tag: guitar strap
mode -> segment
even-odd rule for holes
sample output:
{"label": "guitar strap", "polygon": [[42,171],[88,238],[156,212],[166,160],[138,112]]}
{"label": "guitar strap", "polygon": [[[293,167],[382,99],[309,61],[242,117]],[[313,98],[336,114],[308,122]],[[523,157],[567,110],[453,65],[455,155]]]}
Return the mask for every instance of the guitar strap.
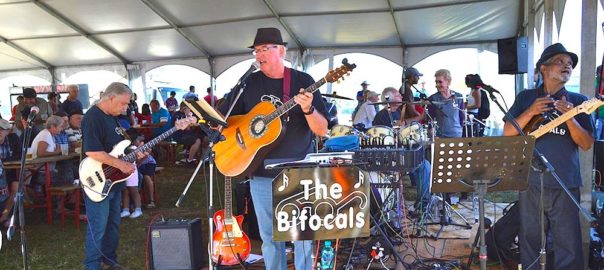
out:
{"label": "guitar strap", "polygon": [[[286,66],[284,70],[283,85],[283,101],[284,103],[290,100],[291,78],[291,69],[287,67]],[[286,122],[288,122],[289,116],[287,111],[285,115]]]}
{"label": "guitar strap", "polygon": [[287,102],[290,98],[290,92],[291,84],[290,86],[291,80],[291,69],[287,67],[285,67],[283,81],[283,102]]}

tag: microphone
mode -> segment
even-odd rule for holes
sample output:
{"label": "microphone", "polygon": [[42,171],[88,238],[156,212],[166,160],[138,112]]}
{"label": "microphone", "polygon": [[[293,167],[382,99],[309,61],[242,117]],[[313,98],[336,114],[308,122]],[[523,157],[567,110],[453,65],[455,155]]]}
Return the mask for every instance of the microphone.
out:
{"label": "microphone", "polygon": [[390,97],[388,96],[384,96],[384,99],[387,101],[389,101]]}
{"label": "microphone", "polygon": [[497,93],[501,95],[501,93],[500,92],[489,85],[485,85],[487,84],[483,85],[477,85],[476,87],[481,90],[484,90],[491,94],[493,93]]}
{"label": "microphone", "polygon": [[38,107],[37,106],[33,106],[30,108],[30,112],[28,116],[27,122],[31,122],[36,116],[39,112],[40,111]]}
{"label": "microphone", "polygon": [[237,83],[237,85],[239,85],[244,81],[254,72],[259,68],[259,63],[255,61],[256,62],[253,62],[249,69],[244,73]]}

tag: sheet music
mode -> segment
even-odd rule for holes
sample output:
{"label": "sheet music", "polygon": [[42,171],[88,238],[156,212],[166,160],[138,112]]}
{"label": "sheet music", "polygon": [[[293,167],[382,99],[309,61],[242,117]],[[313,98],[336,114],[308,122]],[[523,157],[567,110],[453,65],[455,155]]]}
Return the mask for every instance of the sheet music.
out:
{"label": "sheet music", "polygon": [[210,119],[204,119],[203,114],[198,110],[201,110],[208,114],[211,117],[220,121],[225,122],[225,120],[223,116],[219,113],[209,104],[203,99],[201,99],[193,103],[191,103],[187,101],[183,101],[199,119],[206,120],[206,121]]}

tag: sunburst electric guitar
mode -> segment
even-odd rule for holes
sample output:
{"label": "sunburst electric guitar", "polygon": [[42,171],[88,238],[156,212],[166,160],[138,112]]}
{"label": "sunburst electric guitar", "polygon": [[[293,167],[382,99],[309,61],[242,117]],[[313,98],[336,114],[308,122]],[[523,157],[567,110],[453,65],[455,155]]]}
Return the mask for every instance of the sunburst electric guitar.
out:
{"label": "sunburst electric guitar", "polygon": [[[219,171],[226,176],[234,177],[247,175],[258,167],[266,154],[278,144],[283,137],[285,128],[283,121],[280,117],[297,105],[292,98],[277,108],[270,102],[264,101],[257,104],[251,111],[244,115],[240,115],[232,116],[227,119],[227,127],[222,132],[226,140],[216,144],[213,148],[215,152],[215,164]],[[354,64],[349,64],[345,58],[340,67],[328,72],[327,75],[304,90],[305,92],[313,93],[319,89],[319,87],[328,82],[332,83],[337,81],[345,75],[349,74],[357,66]]]}
{"label": "sunburst electric guitar", "polygon": [[216,231],[214,232],[212,244],[212,260],[216,263],[222,265],[235,265],[244,262],[250,254],[251,250],[251,244],[249,238],[241,229],[243,219],[243,215],[233,216],[232,211],[232,198],[231,177],[225,177],[225,209],[219,211],[214,214],[213,218],[216,225]]}
{"label": "sunburst electric guitar", "polygon": [[575,116],[581,113],[591,114],[593,112],[598,108],[604,104],[604,102],[596,98],[592,98],[585,101],[581,104],[568,111],[560,116],[541,126],[539,125],[545,120],[543,116],[539,115],[536,116],[531,119],[528,124],[524,127],[523,131],[527,134],[536,138],[538,138],[542,136],[563,123]]}
{"label": "sunburst electric guitar", "polygon": [[[124,181],[130,176],[116,168],[87,157],[80,162],[79,169],[79,173],[82,187],[89,199],[95,202],[100,202],[108,195],[112,187],[116,184]],[[186,129],[189,125],[193,124],[197,121],[195,117],[190,117],[177,120],[174,127],[151,140],[142,146],[137,148],[131,146],[130,140],[124,140],[115,145],[109,154],[124,161],[134,163],[137,159],[137,153],[150,151],[153,146],[170,136],[176,131]]]}

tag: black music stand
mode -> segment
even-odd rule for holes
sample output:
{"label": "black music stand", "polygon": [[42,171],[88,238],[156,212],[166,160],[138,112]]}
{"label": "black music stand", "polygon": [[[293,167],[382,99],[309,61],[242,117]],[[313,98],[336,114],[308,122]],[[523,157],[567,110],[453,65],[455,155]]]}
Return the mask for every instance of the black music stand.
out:
{"label": "black music stand", "polygon": [[484,197],[488,191],[524,190],[528,187],[528,176],[530,171],[535,138],[531,136],[516,136],[512,137],[455,138],[437,138],[433,147],[432,186],[432,192],[477,192],[479,200],[479,221],[480,243],[479,255],[480,269],[486,269],[487,258],[484,227]]}

